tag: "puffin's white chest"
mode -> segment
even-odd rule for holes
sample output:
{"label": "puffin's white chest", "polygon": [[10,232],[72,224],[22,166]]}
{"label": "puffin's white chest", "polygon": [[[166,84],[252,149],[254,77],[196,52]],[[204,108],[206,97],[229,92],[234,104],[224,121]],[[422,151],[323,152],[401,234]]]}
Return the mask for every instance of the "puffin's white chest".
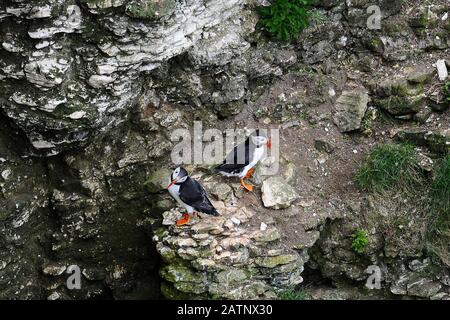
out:
{"label": "puffin's white chest", "polygon": [[264,154],[264,150],[265,150],[263,146],[259,147],[254,149],[254,155],[251,163],[253,163],[253,167],[255,165],[263,158]]}
{"label": "puffin's white chest", "polygon": [[168,188],[168,190],[170,194],[177,202],[181,204],[182,202],[179,196],[180,186],[175,184],[174,184]]}
{"label": "puffin's white chest", "polygon": [[252,168],[263,158],[264,154],[264,148],[262,145],[261,147],[255,148],[251,162],[249,163],[239,175],[240,179],[241,178],[245,177],[250,169]]}
{"label": "puffin's white chest", "polygon": [[180,186],[175,184],[173,184],[168,190],[171,196],[181,205],[190,213],[191,213],[195,210],[192,207],[183,202],[180,198]]}

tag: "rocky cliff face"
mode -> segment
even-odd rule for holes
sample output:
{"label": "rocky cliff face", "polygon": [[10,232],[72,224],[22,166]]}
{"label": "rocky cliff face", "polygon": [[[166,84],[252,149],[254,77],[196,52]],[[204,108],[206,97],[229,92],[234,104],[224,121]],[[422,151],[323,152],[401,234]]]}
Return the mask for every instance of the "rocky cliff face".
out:
{"label": "rocky cliff face", "polygon": [[[48,154],[54,154],[87,140],[100,131],[108,130],[124,120],[139,96],[150,91],[155,85],[149,75],[167,61],[188,52],[184,57],[186,65],[192,64],[194,69],[226,66],[233,57],[248,50],[250,44],[242,37],[252,32],[256,21],[254,12],[244,9],[245,1],[119,1],[87,0],[83,1],[3,1],[1,5],[2,73],[3,111],[10,118],[27,134],[34,148]],[[201,102],[199,98],[203,84],[200,77],[191,76],[185,78],[170,72],[169,77],[175,82],[180,82],[191,91],[197,90],[199,95],[190,97],[199,105],[206,102],[221,104],[242,98],[244,94],[242,88],[227,88],[247,81],[246,77],[238,74],[236,79],[230,79],[224,73],[216,91]],[[220,94],[222,88],[230,93]]]}
{"label": "rocky cliff face", "polygon": [[[313,23],[291,45],[269,41],[257,26],[256,5],[266,5],[265,1],[167,0],[7,0],[0,3],[0,271],[0,298],[58,299],[89,298],[160,298],[160,281],[166,298],[187,294],[201,297],[254,298],[273,298],[278,291],[292,288],[301,282],[303,267],[319,270],[324,278],[332,278],[336,285],[349,280],[363,281],[367,261],[385,264],[390,271],[390,294],[440,298],[448,296],[448,271],[432,264],[421,246],[404,248],[397,232],[388,245],[377,240],[367,257],[348,252],[348,237],[354,228],[368,222],[359,215],[367,209],[353,205],[360,195],[351,182],[357,164],[372,144],[390,140],[399,130],[417,123],[424,130],[434,132],[440,142],[448,135],[449,113],[433,62],[449,59],[449,22],[445,0],[428,7],[415,0],[408,3],[377,1],[383,11],[382,30],[370,30],[366,26],[368,1],[314,1]],[[223,202],[224,220],[210,222],[216,230],[198,230],[208,219],[179,230],[171,226],[170,213],[174,205],[158,183],[170,167],[168,156],[173,145],[169,133],[176,128],[191,128],[194,120],[201,120],[206,127],[225,128],[267,126],[281,129],[282,170],[272,183],[256,173],[253,182],[263,188],[263,202],[244,194],[234,183],[211,178],[203,166],[192,167],[217,202]],[[69,265],[78,265],[82,273],[82,288],[69,291],[65,285]],[[428,134],[418,144],[428,159],[448,151],[445,142],[427,148]],[[424,238],[416,227],[416,215],[407,234],[417,241]],[[269,199],[281,185],[290,185],[281,199]],[[413,285],[423,280],[430,292],[416,292]],[[381,229],[375,219],[364,228]],[[385,250],[402,254],[384,255]],[[433,269],[424,276],[418,271]],[[384,210],[394,212],[392,203]]]}
{"label": "rocky cliff face", "polygon": [[[158,198],[148,196],[143,186],[147,176],[164,158],[171,145],[167,135],[169,130],[198,118],[210,121],[239,112],[248,96],[249,78],[256,79],[282,73],[280,65],[290,65],[293,61],[279,62],[271,52],[278,49],[268,46],[251,50],[246,37],[253,32],[257,19],[251,3],[239,1],[4,1],[0,4],[1,42],[0,58],[1,118],[3,124],[1,138],[2,205],[1,296],[5,298],[42,298],[159,297],[159,281],[156,272],[159,261],[148,234],[138,225],[145,212],[158,217]],[[72,264],[79,265],[89,284],[77,292],[64,290],[65,269]],[[186,121],[173,106],[196,107],[200,111]]]}

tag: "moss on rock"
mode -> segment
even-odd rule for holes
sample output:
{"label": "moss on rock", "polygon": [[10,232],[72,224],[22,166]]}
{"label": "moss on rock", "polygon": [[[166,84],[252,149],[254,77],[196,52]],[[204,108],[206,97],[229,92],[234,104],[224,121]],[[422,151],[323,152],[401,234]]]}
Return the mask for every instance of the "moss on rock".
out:
{"label": "moss on rock", "polygon": [[258,266],[266,268],[274,268],[278,266],[287,264],[293,262],[298,259],[298,256],[291,254],[282,254],[284,255],[280,255],[271,257],[263,257],[255,259],[255,262]]}
{"label": "moss on rock", "polygon": [[165,279],[173,283],[180,282],[188,282],[201,283],[203,279],[200,274],[196,273],[189,267],[183,264],[170,264],[162,267],[160,271],[160,275]]}

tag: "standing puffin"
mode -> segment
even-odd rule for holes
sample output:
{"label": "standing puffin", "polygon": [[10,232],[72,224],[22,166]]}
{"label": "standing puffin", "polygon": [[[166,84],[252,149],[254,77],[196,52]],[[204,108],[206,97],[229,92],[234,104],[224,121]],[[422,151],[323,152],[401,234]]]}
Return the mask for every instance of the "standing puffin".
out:
{"label": "standing puffin", "polygon": [[235,147],[227,156],[223,163],[214,168],[214,169],[226,177],[239,177],[242,186],[249,191],[253,191],[253,186],[245,183],[244,179],[250,177],[254,171],[255,166],[264,156],[265,147],[272,149],[271,139],[267,138],[258,128],[254,134],[250,135],[245,142]]}
{"label": "standing puffin", "polygon": [[183,218],[176,222],[177,227],[187,224],[190,220],[190,215],[199,212],[215,216],[220,215],[211,203],[207,196],[206,192],[199,182],[189,177],[188,172],[182,167],[178,167],[171,173],[171,183],[167,188],[172,197],[180,204],[186,208],[187,212],[183,214]]}

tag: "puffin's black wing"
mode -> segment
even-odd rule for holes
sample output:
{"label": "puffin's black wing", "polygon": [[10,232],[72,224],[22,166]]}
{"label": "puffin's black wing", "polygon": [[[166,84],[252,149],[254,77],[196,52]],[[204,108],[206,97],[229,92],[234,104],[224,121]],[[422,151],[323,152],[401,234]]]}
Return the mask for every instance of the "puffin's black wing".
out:
{"label": "puffin's black wing", "polygon": [[[227,156],[224,160],[223,163],[215,167],[216,171],[230,173],[235,174],[240,173],[250,162],[250,155],[251,151],[250,144],[250,140],[248,139],[242,144],[234,147],[233,149]],[[240,158],[237,156],[240,155]]]}
{"label": "puffin's black wing", "polygon": [[180,189],[180,199],[185,203],[189,205],[198,211],[211,215],[218,216],[219,214],[212,204],[208,198],[207,194],[203,187],[195,179],[189,178],[185,183],[181,184]]}

